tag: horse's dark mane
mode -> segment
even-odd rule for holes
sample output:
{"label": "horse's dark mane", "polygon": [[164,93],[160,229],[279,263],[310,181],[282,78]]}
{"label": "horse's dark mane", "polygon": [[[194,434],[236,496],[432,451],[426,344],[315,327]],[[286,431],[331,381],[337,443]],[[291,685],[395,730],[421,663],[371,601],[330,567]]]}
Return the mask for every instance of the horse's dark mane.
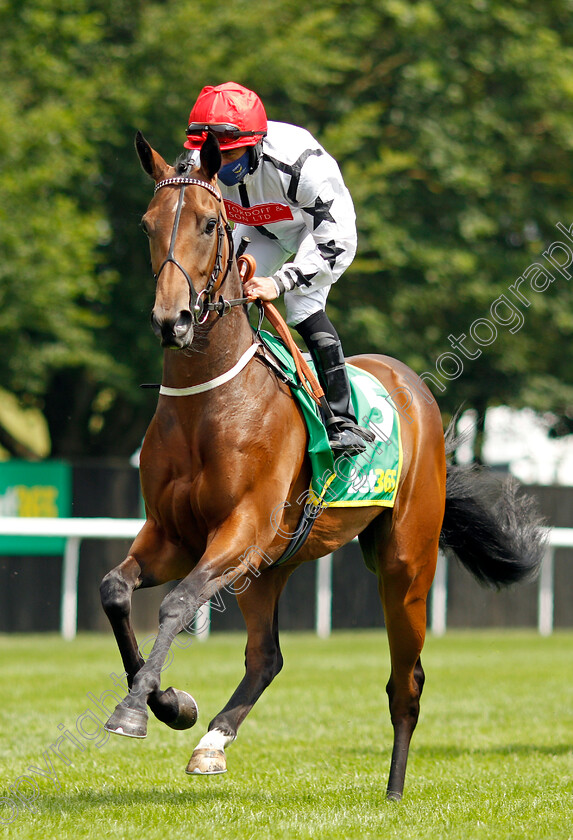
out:
{"label": "horse's dark mane", "polygon": [[193,158],[193,150],[186,150],[178,156],[174,163],[174,167],[178,175],[185,176],[190,174],[190,172],[196,168]]}

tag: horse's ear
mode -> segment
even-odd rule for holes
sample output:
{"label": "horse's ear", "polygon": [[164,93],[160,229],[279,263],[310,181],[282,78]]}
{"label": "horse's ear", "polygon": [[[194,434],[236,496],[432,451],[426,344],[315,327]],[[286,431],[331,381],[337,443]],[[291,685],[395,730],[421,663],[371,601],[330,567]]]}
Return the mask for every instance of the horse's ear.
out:
{"label": "horse's ear", "polygon": [[137,131],[135,139],[135,147],[144,171],[157,182],[165,177],[169,167],[163,158],[153,149],[140,131]]}
{"label": "horse's ear", "polygon": [[200,158],[202,170],[207,176],[209,180],[212,180],[221,167],[222,160],[219,143],[214,133],[209,131],[200,151]]}

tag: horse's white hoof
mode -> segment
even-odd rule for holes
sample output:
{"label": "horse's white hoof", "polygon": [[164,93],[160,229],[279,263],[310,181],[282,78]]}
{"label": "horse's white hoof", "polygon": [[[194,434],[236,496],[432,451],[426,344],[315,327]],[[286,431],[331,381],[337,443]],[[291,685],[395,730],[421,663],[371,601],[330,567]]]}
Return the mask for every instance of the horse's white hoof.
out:
{"label": "horse's white hoof", "polygon": [[185,772],[190,775],[213,775],[223,773],[227,771],[226,758],[224,751],[219,749],[197,748],[193,752]]}

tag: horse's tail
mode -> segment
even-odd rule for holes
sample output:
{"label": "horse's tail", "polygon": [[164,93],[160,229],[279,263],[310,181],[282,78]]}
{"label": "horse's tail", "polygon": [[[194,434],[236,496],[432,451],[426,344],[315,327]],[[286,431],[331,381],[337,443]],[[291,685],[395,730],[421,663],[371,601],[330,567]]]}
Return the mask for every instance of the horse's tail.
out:
{"label": "horse's tail", "polygon": [[[494,481],[490,471],[481,467],[455,465],[448,462],[447,470],[445,515],[440,540],[441,547],[452,551],[481,584],[498,588],[534,578],[541,567],[546,539],[546,533],[533,500],[524,494],[519,494],[517,481],[510,479],[501,485]],[[446,433],[446,451],[449,456],[458,445],[452,422]]]}

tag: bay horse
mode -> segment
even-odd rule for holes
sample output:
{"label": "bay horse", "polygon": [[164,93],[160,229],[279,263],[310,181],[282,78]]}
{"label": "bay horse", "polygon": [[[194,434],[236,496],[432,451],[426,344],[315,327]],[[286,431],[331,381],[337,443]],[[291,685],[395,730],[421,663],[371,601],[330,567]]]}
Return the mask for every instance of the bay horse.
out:
{"label": "bay horse", "polygon": [[[482,498],[485,491],[479,473],[447,463],[441,415],[433,397],[416,374],[400,362],[384,355],[356,355],[351,363],[377,377],[402,409],[401,435],[403,464],[394,507],[323,507],[304,545],[284,564],[276,565],[295,533],[311,478],[305,422],[289,387],[279,379],[258,352],[217,179],[222,157],[215,136],[208,134],[197,166],[183,159],[170,167],[138,132],[135,145],[144,170],[156,183],[154,196],[141,223],[149,239],[156,291],[151,323],[164,348],[163,386],[141,450],[140,475],[147,519],[124,561],[102,579],[101,594],[125,667],[129,692],[107,721],[106,730],[135,738],[147,735],[147,705],[161,721],[176,729],[188,728],[196,722],[197,708],[192,696],[175,688],[160,689],[160,674],[172,644],[178,645],[199,607],[226,587],[235,593],[247,627],[246,674],[226,705],[213,719],[186,766],[189,774],[212,774],[226,771],[225,747],[236,738],[238,727],[283,665],[278,636],[278,600],[289,577],[300,564],[333,552],[357,536],[367,565],[377,576],[391,658],[391,674],[386,688],[394,734],[387,799],[402,798],[409,745],[418,718],[424,675],[420,657],[426,633],[426,601],[435,571],[439,544],[450,548],[479,580],[497,587],[528,578],[538,570],[542,555],[542,535],[524,500],[510,492],[493,507]],[[180,581],[161,602],[157,637],[146,661],[140,653],[129,617],[133,590]]]}

